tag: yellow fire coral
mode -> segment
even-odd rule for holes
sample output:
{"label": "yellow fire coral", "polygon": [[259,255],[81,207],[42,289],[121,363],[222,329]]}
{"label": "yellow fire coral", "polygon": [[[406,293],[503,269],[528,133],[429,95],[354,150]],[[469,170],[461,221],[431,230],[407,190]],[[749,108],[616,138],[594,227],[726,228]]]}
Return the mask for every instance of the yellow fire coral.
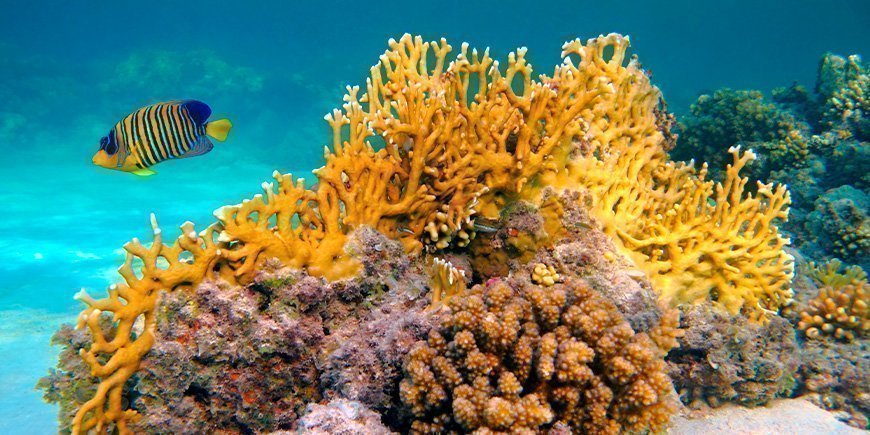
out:
{"label": "yellow fire coral", "polygon": [[[792,259],[781,249],[788,241],[781,237],[772,221],[786,218],[789,199],[785,186],[762,185],[753,197],[738,172],[755,155],[732,150],[735,160],[723,185],[704,180],[707,170],[667,161],[666,149],[670,144],[659,106],[662,97],[634,60],[625,65],[628,38],[612,34],[587,41],[573,40],[563,47],[565,62],[539,81],[532,80],[524,48],[510,55],[504,76],[487,52],[470,51],[465,44],[456,60],[444,68],[450,47],[446,42],[430,43],[408,36],[394,42],[372,71],[367,94],[358,99],[354,90],[347,98],[352,109],[368,103],[367,115],[359,114],[359,124],[350,130],[364,132],[367,125],[387,142],[386,150],[412,167],[419,160],[434,187],[451,179],[450,189],[439,189],[440,203],[462,191],[460,204],[473,204],[474,208],[447,207],[454,216],[443,229],[452,233],[477,212],[493,218],[506,202],[519,198],[534,200],[540,188],[547,185],[589,189],[595,201],[594,210],[608,234],[613,235],[648,274],[665,301],[674,305],[712,298],[734,313],[741,310],[758,319],[789,301]],[[431,218],[404,227],[416,242],[421,237],[419,227],[431,223]],[[434,52],[435,68],[428,67],[430,48]],[[424,214],[431,217],[437,208],[430,208]]]}
{"label": "yellow fire coral", "polygon": [[479,285],[447,303],[451,310],[439,329],[431,331],[428,342],[419,342],[409,355],[399,395],[416,417],[411,430],[418,433],[470,432],[482,429],[497,431],[528,432],[549,428],[557,421],[568,424],[574,431],[586,433],[610,433],[662,429],[674,407],[671,384],[663,357],[676,343],[678,316],[676,310],[669,312],[651,333],[635,333],[613,304],[583,284],[574,282],[549,288],[527,285],[515,290],[502,281],[484,286]]}
{"label": "yellow fire coral", "polygon": [[656,177],[666,174],[664,179],[653,179],[647,189],[637,190],[631,195],[640,195],[633,206],[623,206],[628,199],[622,191],[611,196],[618,206],[596,209],[604,222],[620,222],[610,229],[633,258],[649,275],[662,300],[673,305],[712,299],[732,313],[741,311],[756,320],[789,304],[792,296],[790,284],[793,273],[793,258],[782,249],[788,242],[778,231],[774,220],[787,218],[789,195],[784,186],[776,187],[759,183],[756,195],[746,190],[747,179],[740,177],[739,172],[755,155],[750,151],[740,154],[739,148],[731,148],[734,162],[726,168],[726,180],[720,184],[705,180],[706,171],[704,167],[697,173],[684,166],[670,162],[662,164]]}
{"label": "yellow fire coral", "polygon": [[741,155],[738,148],[731,149],[735,162],[728,167],[725,181],[720,184],[705,180],[706,167],[696,170],[691,166],[669,161],[665,152],[670,143],[662,133],[666,127],[658,110],[661,99],[660,92],[653,86],[635,61],[621,66],[629,40],[615,37],[613,59],[608,64],[595,57],[595,44],[567,43],[563,53],[578,53],[582,59],[579,68],[567,62],[554,76],[560,88],[597,67],[611,91],[598,96],[596,104],[581,112],[588,128],[563,170],[548,178],[549,184],[588,189],[594,202],[592,211],[602,223],[606,233],[614,237],[624,250],[649,275],[657,292],[668,304],[692,303],[708,298],[719,302],[733,314],[741,310],[757,319],[787,303],[791,296],[790,281],[793,275],[793,259],[782,249],[787,242],[773,223],[775,219],[786,219],[790,198],[784,186],[760,185],[755,196],[746,190],[747,179],[740,177],[739,172],[754,155],[751,151]]}

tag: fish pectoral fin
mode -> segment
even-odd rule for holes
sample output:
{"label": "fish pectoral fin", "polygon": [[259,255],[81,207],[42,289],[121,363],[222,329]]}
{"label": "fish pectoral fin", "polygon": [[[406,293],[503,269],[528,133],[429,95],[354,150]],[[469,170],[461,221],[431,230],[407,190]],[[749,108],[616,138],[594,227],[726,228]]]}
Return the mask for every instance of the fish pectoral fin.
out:
{"label": "fish pectoral fin", "polygon": [[203,136],[196,140],[191,148],[183,154],[178,157],[181,158],[185,158],[198,156],[203,155],[209,152],[213,149],[214,145],[208,138]]}
{"label": "fish pectoral fin", "polygon": [[156,174],[156,172],[152,170],[145,168],[141,169],[138,169],[134,171],[132,171],[133,174],[144,177],[149,176]]}

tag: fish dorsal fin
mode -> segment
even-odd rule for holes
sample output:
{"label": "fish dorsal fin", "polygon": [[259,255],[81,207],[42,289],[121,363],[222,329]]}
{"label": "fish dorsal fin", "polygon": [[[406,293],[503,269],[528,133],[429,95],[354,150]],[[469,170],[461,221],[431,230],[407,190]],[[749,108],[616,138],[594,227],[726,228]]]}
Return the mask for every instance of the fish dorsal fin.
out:
{"label": "fish dorsal fin", "polygon": [[186,100],[181,103],[182,107],[186,108],[194,122],[198,125],[204,125],[212,112],[208,105],[198,100]]}
{"label": "fish dorsal fin", "polygon": [[180,155],[179,158],[185,158],[198,156],[203,155],[211,151],[214,146],[212,142],[206,137],[202,136],[196,140],[189,150],[183,154]]}

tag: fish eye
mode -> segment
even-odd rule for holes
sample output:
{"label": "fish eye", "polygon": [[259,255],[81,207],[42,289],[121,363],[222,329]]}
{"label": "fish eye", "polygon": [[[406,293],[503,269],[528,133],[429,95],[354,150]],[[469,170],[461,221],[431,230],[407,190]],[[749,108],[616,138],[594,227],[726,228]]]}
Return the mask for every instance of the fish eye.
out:
{"label": "fish eye", "polygon": [[100,140],[100,149],[104,149],[108,143],[108,137],[102,137]]}

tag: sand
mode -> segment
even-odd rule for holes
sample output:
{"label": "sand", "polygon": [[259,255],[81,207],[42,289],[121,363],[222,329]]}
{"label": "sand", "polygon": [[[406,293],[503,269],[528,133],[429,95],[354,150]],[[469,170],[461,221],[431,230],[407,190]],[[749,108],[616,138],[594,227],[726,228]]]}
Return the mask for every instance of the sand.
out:
{"label": "sand", "polygon": [[838,420],[833,414],[818,407],[804,399],[788,399],[775,401],[765,407],[746,408],[735,405],[725,405],[712,411],[706,416],[694,419],[678,416],[672,420],[672,425],[667,434],[676,435],[716,434],[767,435],[799,434],[804,435],[822,434],[828,435],[865,434],[870,432],[852,427]]}

